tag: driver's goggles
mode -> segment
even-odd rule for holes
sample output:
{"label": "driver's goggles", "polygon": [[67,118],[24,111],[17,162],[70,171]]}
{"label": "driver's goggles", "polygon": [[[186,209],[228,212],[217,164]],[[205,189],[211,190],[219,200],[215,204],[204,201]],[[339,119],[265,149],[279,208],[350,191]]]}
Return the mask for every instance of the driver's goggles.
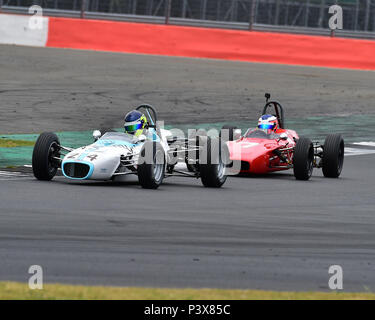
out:
{"label": "driver's goggles", "polygon": [[126,125],[124,126],[125,130],[125,132],[134,132],[140,129],[142,129],[142,123],[137,123],[139,124]]}
{"label": "driver's goggles", "polygon": [[258,127],[258,128],[263,129],[273,129],[275,125],[273,124],[260,124]]}

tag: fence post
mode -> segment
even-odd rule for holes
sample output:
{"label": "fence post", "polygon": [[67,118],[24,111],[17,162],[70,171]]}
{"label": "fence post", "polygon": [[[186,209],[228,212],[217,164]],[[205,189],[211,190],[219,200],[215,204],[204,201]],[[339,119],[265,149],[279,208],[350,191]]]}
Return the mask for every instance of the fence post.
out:
{"label": "fence post", "polygon": [[324,15],[326,8],[325,4],[325,0],[321,0],[319,16],[318,25],[319,28],[322,28],[323,26]]}
{"label": "fence post", "polygon": [[368,31],[369,27],[369,21],[371,6],[371,0],[367,0],[366,3],[365,19],[364,24],[364,31]]}
{"label": "fence post", "polygon": [[165,18],[165,24],[169,24],[170,17],[171,11],[171,4],[172,0],[164,0],[166,1]]}
{"label": "fence post", "polygon": [[278,25],[279,23],[280,7],[280,2],[281,1],[277,0],[275,2],[276,9],[275,7],[275,14],[274,25]]}
{"label": "fence post", "polygon": [[81,0],[81,5],[80,18],[83,19],[85,18],[86,0]]}
{"label": "fence post", "polygon": [[252,0],[250,6],[250,10],[249,25],[249,29],[250,31],[253,30],[253,25],[255,21],[254,20],[255,14],[255,10],[256,0]]}
{"label": "fence post", "polygon": [[3,0],[0,0],[0,14],[2,12]]}

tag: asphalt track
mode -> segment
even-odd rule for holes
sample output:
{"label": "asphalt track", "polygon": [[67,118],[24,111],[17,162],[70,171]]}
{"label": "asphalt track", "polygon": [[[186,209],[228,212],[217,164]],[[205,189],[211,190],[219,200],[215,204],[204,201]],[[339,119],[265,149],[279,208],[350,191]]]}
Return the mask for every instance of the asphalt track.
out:
{"label": "asphalt track", "polygon": [[196,179],[168,178],[159,190],[142,190],[137,183],[71,182],[60,176],[52,182],[40,182],[31,177],[12,177],[0,182],[0,211],[1,215],[0,234],[0,280],[28,281],[28,267],[35,264],[43,266],[45,282],[99,285],[160,287],[203,287],[293,290],[328,290],[328,269],[330,265],[341,265],[344,271],[344,289],[348,291],[375,290],[375,204],[373,183],[375,175],[372,165],[375,155],[364,155],[347,157],[342,179],[329,179],[322,177],[319,170],[309,182],[296,181],[290,172],[257,178],[231,177],[222,189],[205,189]]}
{"label": "asphalt track", "polygon": [[[0,280],[28,281],[28,267],[35,264],[43,266],[45,281],[79,284],[160,287],[205,287],[286,290],[328,290],[329,265],[342,265],[344,272],[344,289],[348,291],[375,291],[375,213],[373,155],[357,155],[346,158],[342,177],[338,179],[325,179],[318,170],[310,182],[297,182],[289,172],[262,177],[231,177],[221,190],[204,189],[198,180],[171,178],[157,191],[142,190],[135,181],[125,183],[74,182],[58,177],[52,182],[40,182],[26,174],[0,176]],[[127,111],[129,106],[141,102],[156,102],[162,119],[189,123],[202,121],[222,121],[229,110],[234,119],[243,119],[249,105],[258,113],[264,91],[269,88],[279,100],[291,102],[288,112],[297,115],[372,113],[374,108],[367,100],[373,96],[374,73],[368,72],[159,57],[155,57],[49,49],[22,48],[1,46],[0,55],[1,132],[39,132],[43,130],[83,130],[105,125],[121,126],[121,115]]]}
{"label": "asphalt track", "polygon": [[33,133],[43,131],[79,131],[105,127],[122,128],[124,115],[134,106],[143,103],[151,103],[158,109],[160,118],[167,124],[210,123],[228,121],[248,121],[255,124],[264,104],[264,93],[269,92],[286,107],[286,118],[303,118],[307,116],[332,115],[349,116],[353,114],[375,114],[375,108],[371,102],[375,100],[375,72],[365,71],[249,63],[241,62],[139,55],[42,48],[21,47],[0,45],[0,133]]}

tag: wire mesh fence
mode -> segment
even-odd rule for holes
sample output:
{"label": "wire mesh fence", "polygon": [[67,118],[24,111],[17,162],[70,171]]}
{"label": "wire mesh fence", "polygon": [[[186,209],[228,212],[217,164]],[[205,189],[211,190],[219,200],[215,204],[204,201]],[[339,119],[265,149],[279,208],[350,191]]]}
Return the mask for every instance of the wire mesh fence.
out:
{"label": "wire mesh fence", "polygon": [[280,26],[288,26],[318,28],[328,28],[328,21],[331,16],[328,11],[330,5],[339,4],[343,10],[343,30],[362,31],[375,31],[375,0],[246,0],[0,0],[3,6],[28,7],[35,4],[47,9],[66,10],[129,15],[155,16],[159,17],[188,19],[210,21],[241,22]]}

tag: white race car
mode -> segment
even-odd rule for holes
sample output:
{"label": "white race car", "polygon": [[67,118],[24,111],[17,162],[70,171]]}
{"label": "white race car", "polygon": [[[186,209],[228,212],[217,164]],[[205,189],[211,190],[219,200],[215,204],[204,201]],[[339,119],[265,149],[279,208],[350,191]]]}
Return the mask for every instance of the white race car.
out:
{"label": "white race car", "polygon": [[[60,168],[66,178],[77,180],[113,180],[117,177],[133,174],[138,175],[138,179],[141,186],[148,189],[157,189],[165,177],[178,176],[200,178],[204,186],[217,188],[222,186],[226,180],[226,165],[229,160],[229,152],[225,143],[218,139],[205,136],[197,136],[190,139],[173,137],[170,131],[161,129],[157,126],[157,115],[155,109],[150,105],[144,104],[139,106],[137,110],[142,109],[148,119],[147,135],[135,137],[128,134],[114,131],[105,133],[102,137],[99,131],[94,131],[95,143],[75,149],[62,146],[56,134],[49,132],[42,133],[37,140],[33,151],[32,162],[34,176],[39,180],[51,180]],[[178,162],[183,162],[187,164],[189,171],[184,171],[175,167]]]}

